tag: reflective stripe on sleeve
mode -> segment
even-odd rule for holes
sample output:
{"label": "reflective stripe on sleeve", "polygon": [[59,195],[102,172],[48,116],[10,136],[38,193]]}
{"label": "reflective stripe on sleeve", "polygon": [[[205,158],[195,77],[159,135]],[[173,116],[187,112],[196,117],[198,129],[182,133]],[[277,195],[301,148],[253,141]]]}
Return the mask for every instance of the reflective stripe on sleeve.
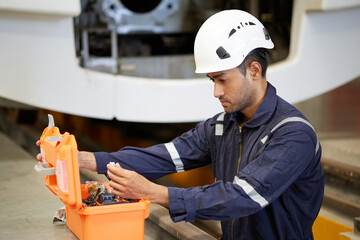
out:
{"label": "reflective stripe on sleeve", "polygon": [[271,131],[272,132],[273,132],[282,125],[288,122],[302,122],[306,124],[310,127],[315,131],[312,125],[306,120],[302,118],[298,117],[291,117],[284,119],[274,127]]}
{"label": "reflective stripe on sleeve", "polygon": [[317,141],[317,146],[316,144],[315,154],[318,152],[320,145],[318,138]]}
{"label": "reflective stripe on sleeve", "polygon": [[170,142],[165,144],[164,144],[169,153],[174,164],[177,172],[182,172],[184,171],[184,167],[183,162],[182,162],[178,152],[175,146],[172,142]]}
{"label": "reflective stripe on sleeve", "polygon": [[235,176],[233,183],[236,184],[242,188],[245,192],[251,199],[259,204],[262,208],[268,205],[269,204],[267,200],[260,195],[252,186],[245,181]]}
{"label": "reflective stripe on sleeve", "polygon": [[[313,126],[306,120],[302,118],[298,117],[291,117],[284,119],[275,126],[271,131],[271,133],[272,133],[278,128],[282,125],[288,122],[300,122],[304,123],[310,127],[311,127],[314,132],[315,132],[315,130]],[[264,145],[268,138],[268,135],[267,135],[260,140]],[[319,148],[319,141],[317,138],[317,141],[315,149],[315,154],[316,154]]]}

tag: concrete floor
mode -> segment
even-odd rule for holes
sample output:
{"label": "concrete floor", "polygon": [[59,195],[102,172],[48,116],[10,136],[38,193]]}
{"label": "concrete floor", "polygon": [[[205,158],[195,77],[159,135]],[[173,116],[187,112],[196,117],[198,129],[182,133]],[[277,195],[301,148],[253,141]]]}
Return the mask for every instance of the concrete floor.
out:
{"label": "concrete floor", "polygon": [[78,238],[68,229],[66,225],[53,225],[52,220],[55,212],[63,206],[62,202],[46,188],[43,177],[33,170],[34,166],[37,162],[34,157],[27,153],[2,133],[0,131],[0,204],[0,239],[32,239],[47,240],[49,239],[70,240]]}
{"label": "concrete floor", "polygon": [[[325,139],[327,138],[321,140],[322,148],[323,149],[322,156],[323,158],[331,160],[340,164],[354,168],[360,168],[360,148],[359,150],[360,142],[360,136],[353,136],[346,138],[341,138],[331,139],[333,138]],[[354,227],[354,219],[350,217],[345,213],[327,206],[323,205],[321,209],[319,214],[325,217],[333,220],[339,223],[352,228]]]}

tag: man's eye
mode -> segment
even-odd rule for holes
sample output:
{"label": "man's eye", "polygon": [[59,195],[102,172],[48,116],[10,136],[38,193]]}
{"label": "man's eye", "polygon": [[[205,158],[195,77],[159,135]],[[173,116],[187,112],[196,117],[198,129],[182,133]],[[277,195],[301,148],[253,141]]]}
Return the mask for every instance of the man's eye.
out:
{"label": "man's eye", "polygon": [[224,83],[226,82],[226,79],[219,79],[219,82]]}

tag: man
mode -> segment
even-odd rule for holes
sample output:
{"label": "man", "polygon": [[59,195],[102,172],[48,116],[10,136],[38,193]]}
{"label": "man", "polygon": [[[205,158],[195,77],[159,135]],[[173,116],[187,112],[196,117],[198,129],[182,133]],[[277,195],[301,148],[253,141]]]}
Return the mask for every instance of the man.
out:
{"label": "man", "polygon": [[[199,124],[193,129],[176,138],[169,143],[156,145],[145,149],[131,147],[127,147],[113,153],[99,153],[79,152],[79,166],[109,175],[113,189],[112,193],[127,198],[137,198],[148,199],[169,208],[169,212],[173,221],[193,221],[197,219],[207,219],[220,220],[223,233],[222,239],[313,239],[312,226],[322,203],[324,184],[324,175],[320,164],[321,148],[313,128],[303,115],[292,106],[276,95],[276,90],[266,79],[267,62],[266,58],[267,50],[274,47],[269,35],[263,25],[254,16],[239,10],[226,10],[218,13],[209,18],[201,27],[196,37],[194,49],[197,73],[205,73],[214,83],[214,96],[219,99],[225,111]],[[158,185],[148,180],[157,178],[168,174],[207,165],[212,164],[216,182],[210,185],[185,189]],[[117,162],[114,168],[108,162]]]}

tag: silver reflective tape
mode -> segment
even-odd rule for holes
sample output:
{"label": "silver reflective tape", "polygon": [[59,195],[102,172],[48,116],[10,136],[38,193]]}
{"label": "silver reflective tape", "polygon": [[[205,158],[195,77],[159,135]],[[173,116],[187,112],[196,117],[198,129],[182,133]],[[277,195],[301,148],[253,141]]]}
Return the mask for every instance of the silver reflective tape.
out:
{"label": "silver reflective tape", "polygon": [[282,125],[288,122],[302,122],[308,125],[309,126],[315,131],[313,127],[309,122],[302,118],[298,117],[290,117],[288,118],[287,118],[283,120],[274,127],[271,131],[272,132],[273,132]]}
{"label": "silver reflective tape", "polygon": [[268,139],[268,135],[265,136],[265,137],[260,140],[264,145],[267,139]]}
{"label": "silver reflective tape", "polygon": [[215,135],[218,136],[222,136],[223,134],[223,124],[216,124],[215,127]]}
{"label": "silver reflective tape", "polygon": [[218,116],[217,121],[224,121],[225,112],[224,112]]}
{"label": "silver reflective tape", "polygon": [[252,186],[245,181],[241,179],[239,179],[236,175],[233,182],[235,184],[236,184],[242,188],[245,192],[252,200],[256,202],[262,207],[264,207],[268,205],[269,204],[267,200],[260,195]]}
{"label": "silver reflective tape", "polygon": [[164,144],[170,155],[175,166],[177,172],[182,172],[184,171],[184,167],[183,162],[182,162],[177,150],[176,151],[175,145],[171,142]]}
{"label": "silver reflective tape", "polygon": [[317,140],[316,149],[315,150],[315,154],[318,152],[320,145],[318,138]]}
{"label": "silver reflective tape", "polygon": [[[273,132],[282,125],[288,122],[300,122],[304,123],[313,129],[314,133],[315,131],[315,130],[313,126],[306,120],[302,118],[298,117],[291,117],[284,119],[274,127],[271,131],[271,133]],[[319,145],[319,141],[317,138],[317,143],[315,149],[315,155],[318,152],[320,144]],[[268,138],[268,136],[265,136],[261,141],[264,145],[265,143]]]}

